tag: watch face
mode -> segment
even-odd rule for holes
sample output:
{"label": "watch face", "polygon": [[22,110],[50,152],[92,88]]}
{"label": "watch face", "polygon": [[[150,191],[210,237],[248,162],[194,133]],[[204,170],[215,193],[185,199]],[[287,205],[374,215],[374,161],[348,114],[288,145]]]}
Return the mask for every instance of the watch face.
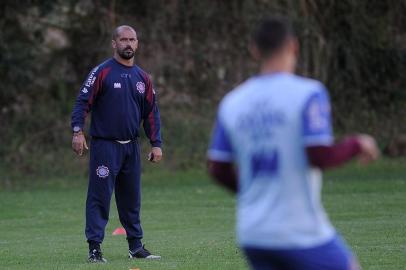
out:
{"label": "watch face", "polygon": [[75,132],[79,132],[81,130],[80,127],[76,126],[73,128],[74,133]]}

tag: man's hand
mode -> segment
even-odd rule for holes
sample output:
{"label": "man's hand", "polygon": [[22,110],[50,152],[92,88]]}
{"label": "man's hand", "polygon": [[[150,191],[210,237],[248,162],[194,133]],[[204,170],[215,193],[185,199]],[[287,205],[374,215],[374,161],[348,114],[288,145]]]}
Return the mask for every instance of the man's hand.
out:
{"label": "man's hand", "polygon": [[85,137],[82,131],[81,131],[73,134],[72,143],[72,148],[77,155],[82,156],[84,152],[84,149],[88,150],[88,148]]}
{"label": "man's hand", "polygon": [[361,148],[361,151],[359,155],[358,159],[361,164],[365,165],[379,158],[380,152],[377,146],[375,139],[368,135],[362,134],[357,136],[359,137],[357,138]]}
{"label": "man's hand", "polygon": [[149,161],[154,163],[159,162],[162,158],[162,151],[160,147],[152,147],[151,151],[148,156],[148,159]]}

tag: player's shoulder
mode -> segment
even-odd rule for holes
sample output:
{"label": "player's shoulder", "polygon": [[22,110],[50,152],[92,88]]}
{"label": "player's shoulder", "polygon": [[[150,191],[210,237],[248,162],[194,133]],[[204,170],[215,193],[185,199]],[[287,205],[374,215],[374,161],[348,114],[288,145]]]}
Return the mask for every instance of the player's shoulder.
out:
{"label": "player's shoulder", "polygon": [[292,75],[292,83],[296,84],[298,88],[309,91],[324,91],[326,88],[322,82],[318,80],[311,78],[298,75]]}
{"label": "player's shoulder", "polygon": [[91,69],[90,73],[97,74],[98,74],[103,70],[107,68],[111,68],[113,64],[113,60],[114,59],[110,58],[100,63]]}
{"label": "player's shoulder", "polygon": [[228,116],[233,114],[241,109],[246,107],[250,99],[250,94],[255,86],[253,79],[248,79],[234,88],[225,95],[221,100],[218,109],[218,114],[221,116]]}
{"label": "player's shoulder", "polygon": [[[272,76],[266,75],[260,75],[254,76],[246,80],[233,89],[228,93],[224,97],[221,103],[223,106],[227,106],[227,104],[239,103],[241,102],[246,103],[250,98],[250,96],[258,90],[263,89],[267,89],[284,83],[285,81],[290,80],[293,75],[286,73],[281,73],[283,74],[271,75]],[[297,80],[300,78],[295,78],[292,80]]]}
{"label": "player's shoulder", "polygon": [[138,73],[143,79],[145,83],[150,83],[151,81],[151,75],[146,71],[144,69],[137,65],[134,65],[133,70],[134,68],[134,71]]}
{"label": "player's shoulder", "polygon": [[329,95],[327,89],[324,84],[320,81],[312,78],[300,76],[295,74],[291,82],[292,84],[289,88],[291,89],[290,93],[294,93],[296,100],[300,106],[297,108],[301,108],[307,104],[316,97],[318,98],[321,97],[325,100],[329,100]]}
{"label": "player's shoulder", "polygon": [[250,79],[248,79],[233,89],[224,96],[221,101],[219,107],[220,109],[231,105],[234,103],[238,102],[243,99],[242,96],[246,93],[248,88],[250,88],[251,83],[252,85],[252,80]]}

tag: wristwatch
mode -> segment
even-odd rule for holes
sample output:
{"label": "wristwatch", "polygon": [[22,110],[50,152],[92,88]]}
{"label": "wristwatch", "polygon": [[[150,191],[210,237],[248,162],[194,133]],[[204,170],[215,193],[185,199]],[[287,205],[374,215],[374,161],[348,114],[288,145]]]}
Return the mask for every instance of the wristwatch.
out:
{"label": "wristwatch", "polygon": [[74,126],[76,127],[73,127],[73,131],[74,133],[78,133],[83,130],[78,126]]}

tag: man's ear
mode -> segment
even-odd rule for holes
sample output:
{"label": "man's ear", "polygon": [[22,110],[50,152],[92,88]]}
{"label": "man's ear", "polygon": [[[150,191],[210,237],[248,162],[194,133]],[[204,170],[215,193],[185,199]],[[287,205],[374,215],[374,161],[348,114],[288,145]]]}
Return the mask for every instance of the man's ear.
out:
{"label": "man's ear", "polygon": [[138,48],[139,43],[138,39],[136,39],[135,50],[135,52]]}
{"label": "man's ear", "polygon": [[254,59],[254,60],[259,61],[260,61],[261,57],[261,55],[258,48],[255,44],[251,42],[248,47],[248,49],[251,55]]}
{"label": "man's ear", "polygon": [[116,49],[116,41],[114,40],[112,40],[111,43],[112,48],[115,49]]}
{"label": "man's ear", "polygon": [[298,57],[299,51],[299,43],[297,39],[298,38],[293,38],[288,41],[288,47],[291,52],[297,57]]}

